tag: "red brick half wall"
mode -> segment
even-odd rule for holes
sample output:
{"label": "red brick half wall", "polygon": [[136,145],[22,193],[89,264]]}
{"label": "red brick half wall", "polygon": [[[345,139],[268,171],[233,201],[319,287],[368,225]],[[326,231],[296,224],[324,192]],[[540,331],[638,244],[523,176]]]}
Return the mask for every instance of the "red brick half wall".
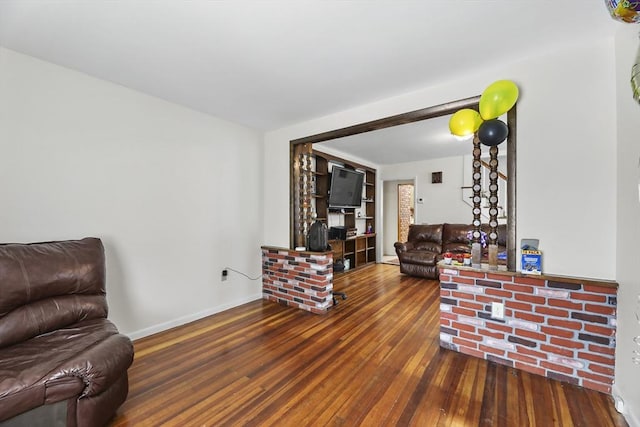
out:
{"label": "red brick half wall", "polygon": [[[460,268],[440,268],[440,343],[442,347],[536,374],[610,394],[614,378],[617,284],[609,281],[552,276],[524,276],[518,273],[500,272],[500,273]],[[491,306],[494,302],[504,304],[505,319],[492,318]]]}
{"label": "red brick half wall", "polygon": [[291,306],[318,314],[324,314],[333,304],[332,294],[333,286],[333,252],[322,253],[306,252],[278,248],[262,247],[263,299],[273,301],[284,305]]}

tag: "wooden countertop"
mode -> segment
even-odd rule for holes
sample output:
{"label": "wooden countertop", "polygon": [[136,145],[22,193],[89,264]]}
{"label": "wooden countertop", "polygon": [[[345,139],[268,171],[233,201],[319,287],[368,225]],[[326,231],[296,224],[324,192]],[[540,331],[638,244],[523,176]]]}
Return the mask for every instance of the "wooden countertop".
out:
{"label": "wooden countertop", "polygon": [[285,251],[289,252],[302,254],[319,255],[325,255],[334,253],[330,250],[328,251],[321,252],[302,250],[298,250],[289,248],[272,246],[263,245],[260,249],[269,250]]}
{"label": "wooden countertop", "polygon": [[606,287],[618,289],[618,283],[614,281],[605,279],[584,278],[582,277],[545,274],[538,275],[532,274],[526,274],[516,271],[510,271],[506,270],[506,266],[498,266],[498,270],[491,270],[488,268],[488,264],[482,264],[480,269],[461,265],[445,264],[444,261],[440,261],[437,267],[441,270],[450,269],[464,271],[472,271],[485,273],[515,277],[529,277],[529,278],[568,283],[584,284],[589,285]]}

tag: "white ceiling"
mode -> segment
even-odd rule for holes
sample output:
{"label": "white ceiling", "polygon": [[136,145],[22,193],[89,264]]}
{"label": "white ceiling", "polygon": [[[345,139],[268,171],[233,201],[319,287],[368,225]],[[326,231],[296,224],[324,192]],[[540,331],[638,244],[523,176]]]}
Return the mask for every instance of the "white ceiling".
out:
{"label": "white ceiling", "polygon": [[344,154],[354,156],[364,161],[379,165],[385,165],[437,158],[457,156],[471,153],[472,139],[460,140],[450,134],[448,126],[449,115],[421,121],[331,140],[313,145],[321,151],[328,146],[331,153]]}
{"label": "white ceiling", "polygon": [[0,0],[0,45],[54,63],[259,130],[271,130],[433,85],[468,71],[468,63],[478,67],[516,59],[577,41],[611,36],[617,23],[609,17],[603,0],[423,0],[320,1],[296,0],[285,1],[65,0]]}

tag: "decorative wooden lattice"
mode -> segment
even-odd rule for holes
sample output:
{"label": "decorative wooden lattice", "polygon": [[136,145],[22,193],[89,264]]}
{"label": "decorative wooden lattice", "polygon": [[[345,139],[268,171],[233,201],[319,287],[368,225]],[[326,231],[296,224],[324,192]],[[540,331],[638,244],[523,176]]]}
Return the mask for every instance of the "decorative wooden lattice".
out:
{"label": "decorative wooden lattice", "polygon": [[490,231],[488,237],[489,244],[497,244],[498,208],[498,146],[490,146],[490,159],[489,163],[490,167],[489,180],[489,221]]}
{"label": "decorative wooden lattice", "polygon": [[479,138],[476,133],[473,140],[473,187],[472,185],[473,194],[472,198],[473,202],[473,242],[480,243],[481,231],[481,180],[482,176],[481,169],[482,165],[481,160],[481,147]]}
{"label": "decorative wooden lattice", "polygon": [[294,215],[295,217],[294,226],[295,246],[306,246],[306,235],[313,220],[312,215],[313,213],[311,201],[313,189],[312,188],[313,173],[312,164],[312,143],[294,145],[294,177],[294,186],[296,190],[294,194]]}

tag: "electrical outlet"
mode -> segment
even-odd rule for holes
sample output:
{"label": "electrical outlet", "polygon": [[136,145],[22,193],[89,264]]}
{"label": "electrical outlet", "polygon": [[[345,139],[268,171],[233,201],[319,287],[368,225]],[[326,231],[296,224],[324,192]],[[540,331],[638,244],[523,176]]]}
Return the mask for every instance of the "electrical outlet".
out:
{"label": "electrical outlet", "polygon": [[491,317],[497,319],[504,319],[504,303],[492,302],[491,309]]}
{"label": "electrical outlet", "polygon": [[221,281],[226,281],[228,277],[228,270],[223,268],[221,276]]}

